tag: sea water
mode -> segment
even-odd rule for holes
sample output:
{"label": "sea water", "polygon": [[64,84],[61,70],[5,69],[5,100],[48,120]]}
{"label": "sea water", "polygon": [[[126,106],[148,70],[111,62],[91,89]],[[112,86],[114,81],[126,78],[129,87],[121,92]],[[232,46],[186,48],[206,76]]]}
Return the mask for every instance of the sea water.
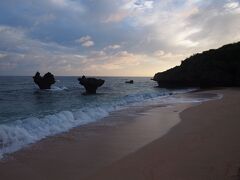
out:
{"label": "sea water", "polygon": [[[78,82],[76,77],[56,77],[56,82],[50,90],[41,90],[33,83],[33,79],[30,77],[0,77],[0,158],[5,154],[14,152],[29,144],[40,140],[46,137],[70,130],[71,128],[99,120],[104,117],[108,116],[110,112],[125,108],[139,103],[144,104],[144,102],[159,102],[165,97],[178,93],[189,91],[189,89],[178,91],[180,90],[169,90],[160,88],[156,88],[156,83],[152,81],[147,77],[125,78],[127,77],[100,77],[106,81],[103,86],[98,89],[96,95],[81,95],[85,90]],[[130,79],[134,80],[134,84],[128,84],[124,82]]]}

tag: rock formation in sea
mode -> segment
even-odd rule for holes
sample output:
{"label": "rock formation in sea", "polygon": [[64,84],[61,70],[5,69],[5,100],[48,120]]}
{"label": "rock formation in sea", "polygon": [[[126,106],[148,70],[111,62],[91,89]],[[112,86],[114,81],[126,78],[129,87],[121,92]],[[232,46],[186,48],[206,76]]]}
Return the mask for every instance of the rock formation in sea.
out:
{"label": "rock formation in sea", "polygon": [[125,83],[133,84],[135,82],[132,80],[128,80],[130,81],[125,81]]}
{"label": "rock formation in sea", "polygon": [[213,49],[200,53],[194,55],[190,57],[183,61],[180,66],[177,66],[164,72],[160,72],[154,75],[153,80],[157,82],[160,87],[174,88],[181,87],[223,87],[240,86],[240,42],[237,43],[229,44],[222,47],[218,49]]}
{"label": "rock formation in sea", "polygon": [[34,77],[33,75],[34,82],[38,85],[40,89],[51,89],[51,85],[55,83],[55,80],[54,75],[49,72],[47,73],[42,77],[38,71],[35,75]]}
{"label": "rock formation in sea", "polygon": [[86,93],[87,94],[96,94],[96,92],[97,88],[103,85],[105,81],[101,79],[91,78],[87,78],[84,76],[80,77],[82,78],[78,78],[79,82],[79,84],[83,85],[85,87]]}

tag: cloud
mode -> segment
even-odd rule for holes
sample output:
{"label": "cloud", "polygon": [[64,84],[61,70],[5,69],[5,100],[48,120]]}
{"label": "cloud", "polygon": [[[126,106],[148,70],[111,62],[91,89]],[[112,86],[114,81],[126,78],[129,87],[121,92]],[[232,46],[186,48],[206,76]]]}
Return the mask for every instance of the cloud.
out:
{"label": "cloud", "polygon": [[114,45],[107,46],[109,47],[107,48],[113,49],[117,49],[121,48],[121,46],[116,44]]}
{"label": "cloud", "polygon": [[58,8],[65,9],[78,12],[84,12],[84,8],[80,2],[79,1],[65,0],[49,0],[50,3],[52,3],[52,5]]}
{"label": "cloud", "polygon": [[116,50],[122,47],[120,46],[122,45],[114,44],[112,45],[110,45],[104,48],[103,50]]}
{"label": "cloud", "polygon": [[231,10],[235,9],[239,7],[239,2],[235,1],[231,1],[227,2],[224,6],[226,9],[230,9]]}
{"label": "cloud", "polygon": [[86,41],[82,43],[82,46],[86,47],[90,47],[94,45],[94,42],[92,41]]}
{"label": "cloud", "polygon": [[7,55],[3,53],[0,53],[0,59],[3,58],[5,58]]}
{"label": "cloud", "polygon": [[180,62],[179,60],[181,60],[182,58],[182,60],[187,57],[187,54],[174,53],[170,52],[165,52],[161,50],[158,50],[154,52],[153,55],[154,56],[160,61],[164,61],[163,62],[167,61],[169,62],[178,60],[177,61]]}
{"label": "cloud", "polygon": [[53,42],[44,42],[34,39],[29,38],[25,29],[9,27],[10,26],[0,26],[0,47],[1,51],[0,62],[0,74],[13,75],[14,72],[17,75],[29,75],[33,74],[37,70],[58,72],[63,69],[66,73],[66,67],[69,67],[69,65],[74,64],[79,66],[84,58],[84,56],[80,57],[75,57],[74,54],[78,51],[71,48],[66,47]]}
{"label": "cloud", "polygon": [[[130,53],[126,51],[118,51],[112,54],[113,53],[107,53],[102,51],[97,53],[97,52],[92,56],[88,57],[88,59],[87,63],[89,63],[89,66],[85,66],[87,71],[98,75],[102,75],[102,72],[109,72],[113,75],[118,76],[129,75],[133,75],[137,72],[136,71],[132,71],[132,68],[136,69],[141,68],[141,64],[145,62],[145,55],[141,55]],[[96,63],[91,63],[89,62],[93,61]]]}
{"label": "cloud", "polygon": [[160,56],[160,57],[166,54],[165,53],[163,50],[158,50],[153,53],[153,54],[158,57]]}
{"label": "cloud", "polygon": [[155,72],[164,70],[178,64],[186,57],[190,56],[191,54],[212,48],[216,48],[224,44],[239,41],[240,39],[240,0],[168,0],[164,1],[150,0],[93,0],[89,1],[77,0],[46,0],[38,1],[26,0],[21,2],[21,6],[16,6],[19,0],[1,0],[0,5],[0,75],[10,75],[13,72],[18,75],[32,75],[36,70],[45,71],[51,71],[59,75],[76,75],[80,72],[93,75],[120,75],[124,73],[126,75],[153,75]]}
{"label": "cloud", "polygon": [[154,1],[154,0],[124,0],[120,3],[119,8],[115,9],[115,11],[106,17],[103,21],[103,22],[108,23],[115,22],[120,22],[127,18],[132,16],[136,16],[138,14],[142,12],[144,12],[150,9],[153,9]]}
{"label": "cloud", "polygon": [[87,35],[88,36],[84,36],[77,40],[76,41],[80,43],[84,43],[84,42],[92,40],[91,39],[91,37]]}
{"label": "cloud", "polygon": [[89,47],[94,46],[94,40],[93,42],[91,37],[87,35],[88,36],[84,36],[74,41],[78,43],[79,43],[84,47]]}
{"label": "cloud", "polygon": [[[237,6],[232,4],[237,2],[235,1],[219,1],[214,5],[214,1],[211,1],[212,3],[206,5],[206,7],[199,9],[199,11],[195,13],[188,18],[188,27],[190,26],[193,28],[201,29],[199,31],[191,35],[189,35],[189,39],[194,42],[198,42],[197,48],[202,50],[220,46],[227,43],[235,42],[240,40],[240,33],[236,30],[240,28],[240,11],[237,11]],[[229,10],[230,7],[235,9]],[[200,22],[202,23],[195,23]]]}

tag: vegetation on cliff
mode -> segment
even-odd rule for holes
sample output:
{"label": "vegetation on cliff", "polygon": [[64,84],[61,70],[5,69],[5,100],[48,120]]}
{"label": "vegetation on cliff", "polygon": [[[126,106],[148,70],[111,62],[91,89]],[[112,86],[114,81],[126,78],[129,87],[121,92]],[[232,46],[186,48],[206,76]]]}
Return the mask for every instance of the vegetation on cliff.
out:
{"label": "vegetation on cliff", "polygon": [[213,49],[200,53],[194,55],[190,57],[183,61],[180,66],[177,66],[164,72],[156,73],[153,80],[158,82],[159,87],[191,87],[195,86],[200,87],[207,87],[220,86],[225,87],[236,86],[240,86],[240,42],[237,43],[229,44],[222,47],[218,49]]}

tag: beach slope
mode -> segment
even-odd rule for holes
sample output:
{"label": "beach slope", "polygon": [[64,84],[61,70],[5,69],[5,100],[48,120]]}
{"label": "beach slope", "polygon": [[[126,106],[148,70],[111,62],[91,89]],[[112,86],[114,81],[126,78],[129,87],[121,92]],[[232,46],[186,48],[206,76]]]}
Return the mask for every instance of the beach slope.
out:
{"label": "beach slope", "polygon": [[224,90],[216,90],[211,92],[224,94],[224,96],[221,100],[217,100],[205,102],[201,105],[192,107],[185,110],[180,114],[182,121],[167,134],[142,148],[107,167],[97,173],[89,179],[104,180],[161,180],[216,180],[228,180],[240,179],[240,145],[239,141],[240,135],[240,89],[226,89]]}

